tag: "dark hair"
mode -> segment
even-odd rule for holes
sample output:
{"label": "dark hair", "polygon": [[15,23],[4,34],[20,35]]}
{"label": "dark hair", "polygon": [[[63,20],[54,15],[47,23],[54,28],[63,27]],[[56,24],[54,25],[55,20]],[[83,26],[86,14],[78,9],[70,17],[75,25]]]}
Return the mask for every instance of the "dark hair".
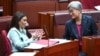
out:
{"label": "dark hair", "polygon": [[13,16],[11,22],[10,28],[15,27],[18,29],[19,29],[19,21],[25,16],[26,16],[23,12],[19,11],[17,11]]}
{"label": "dark hair", "polygon": [[[19,30],[19,21],[25,16],[26,16],[23,12],[19,11],[17,11],[13,16],[11,22],[10,28],[15,27]],[[26,28],[26,33],[28,37],[31,37],[31,35]]]}

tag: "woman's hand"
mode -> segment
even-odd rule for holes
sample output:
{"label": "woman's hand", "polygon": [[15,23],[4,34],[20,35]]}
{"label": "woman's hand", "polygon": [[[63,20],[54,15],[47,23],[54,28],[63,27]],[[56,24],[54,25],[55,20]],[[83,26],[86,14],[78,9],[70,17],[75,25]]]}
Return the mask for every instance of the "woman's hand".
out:
{"label": "woman's hand", "polygon": [[33,39],[37,38],[40,39],[44,37],[45,32],[44,31],[40,31],[36,30],[33,34],[32,32],[32,37]]}

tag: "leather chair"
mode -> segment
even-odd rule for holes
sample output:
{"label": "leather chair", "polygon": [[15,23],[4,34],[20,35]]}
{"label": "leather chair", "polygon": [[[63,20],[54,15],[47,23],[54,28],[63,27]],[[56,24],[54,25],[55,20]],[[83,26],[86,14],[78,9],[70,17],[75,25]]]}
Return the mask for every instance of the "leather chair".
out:
{"label": "leather chair", "polygon": [[3,56],[9,56],[11,53],[11,47],[10,40],[8,39],[6,30],[2,30],[1,33],[2,46],[3,52],[2,51]]}

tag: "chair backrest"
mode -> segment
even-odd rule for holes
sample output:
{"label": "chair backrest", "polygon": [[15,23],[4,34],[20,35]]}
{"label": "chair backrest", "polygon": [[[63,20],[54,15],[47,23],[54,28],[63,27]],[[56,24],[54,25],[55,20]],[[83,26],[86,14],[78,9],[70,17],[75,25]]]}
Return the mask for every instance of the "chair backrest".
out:
{"label": "chair backrest", "polygon": [[54,20],[55,20],[54,23],[55,24],[54,27],[54,37],[57,38],[63,38],[63,37],[65,30],[65,25],[66,21],[70,19],[71,17],[68,13],[68,12],[64,13],[60,13],[62,14],[58,13],[55,13]]}
{"label": "chair backrest", "polygon": [[8,39],[6,30],[2,30],[1,33],[1,37],[2,41],[3,45],[2,43],[3,49],[3,56],[9,56],[11,53],[11,44],[9,39]]}

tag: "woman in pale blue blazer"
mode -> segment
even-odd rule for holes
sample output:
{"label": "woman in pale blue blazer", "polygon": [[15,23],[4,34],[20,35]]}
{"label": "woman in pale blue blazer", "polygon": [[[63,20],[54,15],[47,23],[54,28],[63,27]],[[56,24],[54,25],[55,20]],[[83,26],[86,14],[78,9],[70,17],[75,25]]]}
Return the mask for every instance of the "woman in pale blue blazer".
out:
{"label": "woman in pale blue blazer", "polygon": [[[27,33],[29,32],[26,30],[26,26],[28,26],[27,17],[23,12],[17,11],[13,17],[11,21],[11,26],[7,36],[9,39],[11,43],[11,46],[12,46],[12,52],[19,52],[24,50],[24,47],[28,46],[30,43],[35,42],[38,40],[39,38],[36,38],[37,36],[34,36],[34,37],[29,37]],[[39,37],[39,36],[38,37]]]}

